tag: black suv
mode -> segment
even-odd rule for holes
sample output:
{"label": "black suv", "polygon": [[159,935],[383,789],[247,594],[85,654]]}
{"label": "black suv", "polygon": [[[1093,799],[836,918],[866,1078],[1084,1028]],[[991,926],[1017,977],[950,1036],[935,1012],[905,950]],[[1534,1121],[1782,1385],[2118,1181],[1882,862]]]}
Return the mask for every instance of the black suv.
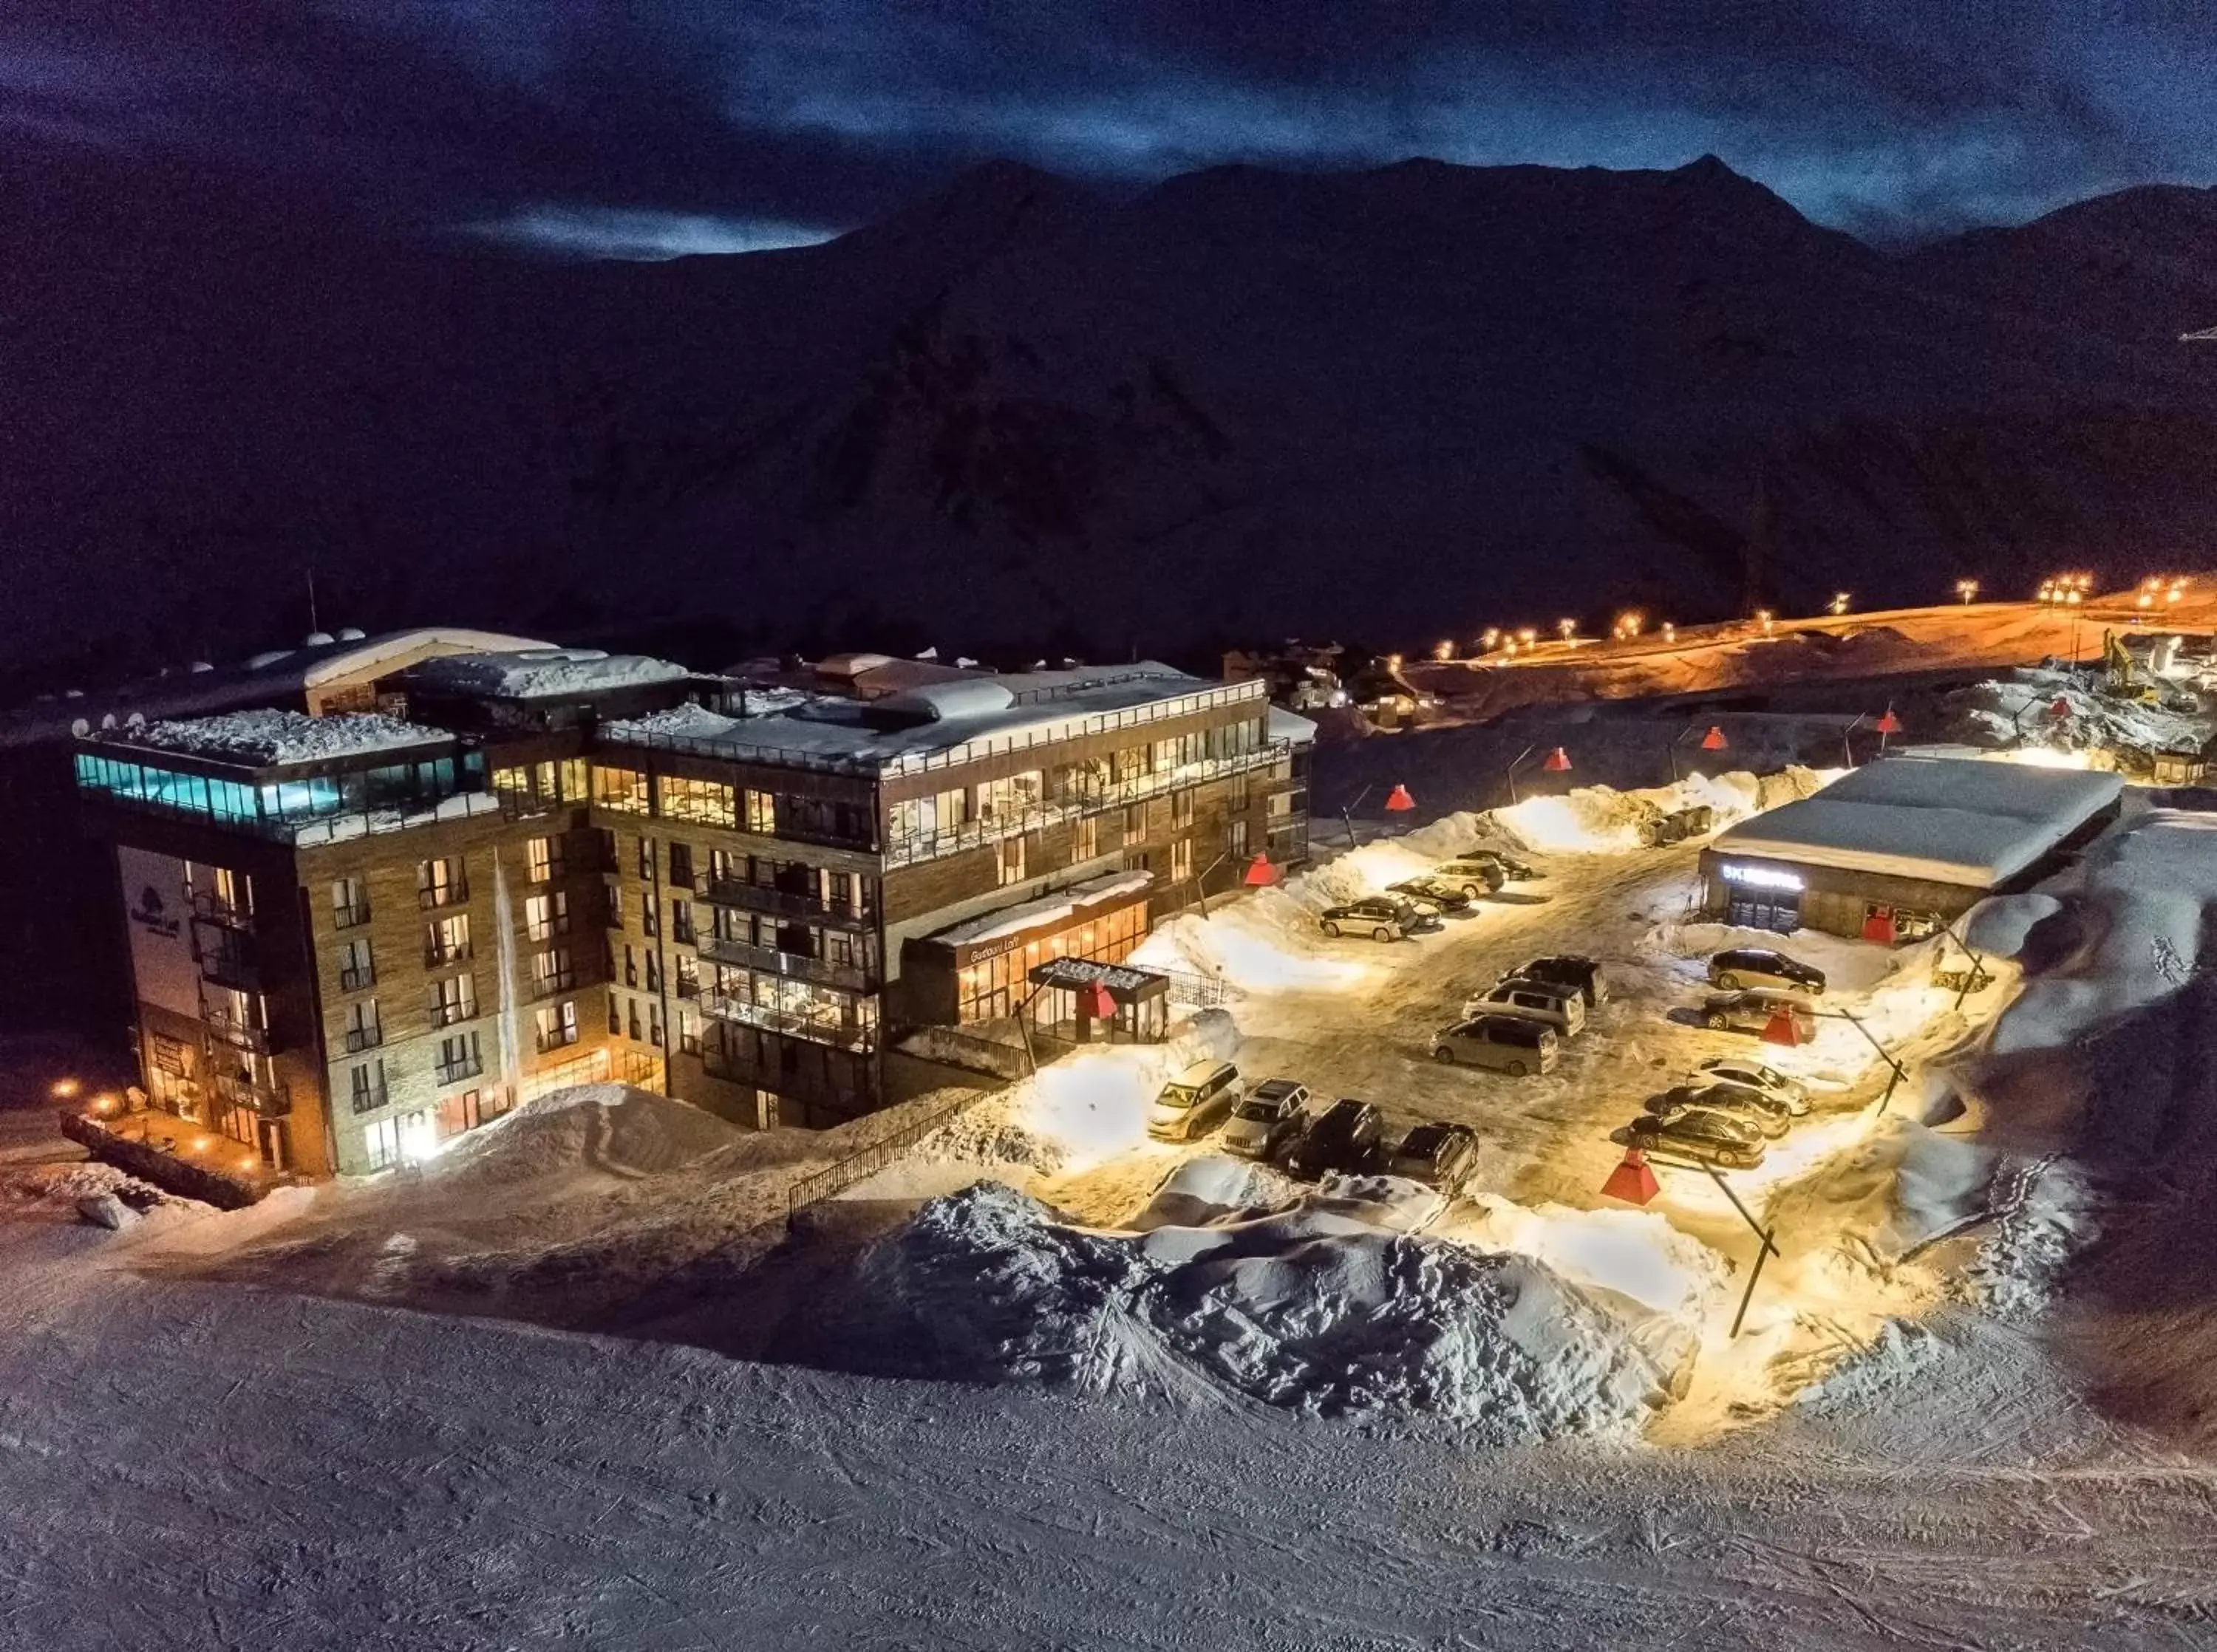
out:
{"label": "black suv", "polygon": [[1285,1162],[1286,1172],[1298,1180],[1314,1180],[1329,1171],[1358,1173],[1371,1170],[1384,1124],[1381,1113],[1375,1106],[1353,1098],[1342,1098],[1315,1119],[1295,1143]]}
{"label": "black suv", "polygon": [[1502,981],[1517,977],[1578,989],[1589,1009],[1608,1000],[1608,991],[1602,966],[1596,959],[1581,955],[1565,954],[1541,957],[1499,976]]}
{"label": "black suv", "polygon": [[1477,1156],[1477,1139],[1473,1131],[1465,1125],[1434,1121],[1417,1125],[1402,1140],[1385,1163],[1386,1173],[1430,1185],[1447,1193],[1456,1191],[1471,1171]]}

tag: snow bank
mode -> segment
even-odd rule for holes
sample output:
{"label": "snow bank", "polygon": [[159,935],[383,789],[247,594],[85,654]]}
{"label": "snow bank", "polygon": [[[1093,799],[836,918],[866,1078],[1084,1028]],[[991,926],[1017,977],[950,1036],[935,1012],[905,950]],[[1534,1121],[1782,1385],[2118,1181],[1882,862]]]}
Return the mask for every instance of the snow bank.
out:
{"label": "snow bank", "polygon": [[1301,1189],[1282,1174],[1261,1163],[1220,1155],[1207,1155],[1186,1162],[1174,1169],[1145,1205],[1125,1225],[1134,1232],[1147,1232],[1166,1226],[1201,1227],[1280,1209],[1301,1198]]}
{"label": "snow bank", "polygon": [[510,652],[483,652],[442,656],[422,663],[410,674],[412,678],[459,692],[520,700],[582,695],[679,681],[689,675],[686,667],[670,662],[639,655],[611,655],[596,649],[541,648]]}
{"label": "snow bank", "polygon": [[[1665,1374],[1615,1316],[1542,1264],[1398,1233],[1349,1217],[1309,1209],[1210,1227],[1161,1226],[1138,1236],[1087,1232],[1062,1224],[1034,1199],[989,1182],[927,1205],[911,1224],[867,1252],[858,1274],[861,1296],[902,1323],[937,1375],[975,1381],[1042,1380],[1102,1395],[1146,1390],[1197,1399],[1233,1392],[1307,1415],[1436,1416],[1460,1423],[1483,1444],[1512,1446],[1573,1434],[1626,1435],[1659,1398]],[[867,1332],[879,1348],[893,1341],[874,1324]]]}
{"label": "snow bank", "polygon": [[325,761],[454,741],[451,733],[376,713],[348,713],[316,717],[287,710],[256,709],[191,719],[153,722],[123,737],[133,745],[262,766]]}
{"label": "snow bank", "polygon": [[452,1188],[485,1187],[587,1171],[626,1179],[649,1176],[678,1168],[748,1138],[747,1133],[688,1103],[620,1084],[606,1083],[559,1090],[533,1099],[501,1119],[458,1137],[418,1173]]}
{"label": "snow bank", "polygon": [[1170,1076],[1192,1061],[1231,1059],[1238,1045],[1238,1031],[1228,1012],[1204,1010],[1162,1045],[1121,1045],[1084,1050],[1042,1069],[1009,1098],[1004,1116],[1009,1125],[1037,1143],[1027,1162],[1050,1173],[1081,1170],[1145,1143],[1146,1108]]}
{"label": "snow bank", "polygon": [[1724,1298],[1726,1271],[1723,1258],[1698,1239],[1677,1229],[1659,1211],[1614,1209],[1579,1210],[1552,1203],[1527,1207],[1498,1194],[1485,1194],[1472,1201],[1471,1212],[1449,1230],[1455,1237],[1481,1247],[1531,1257],[1585,1290],[1611,1292],[1647,1311],[1681,1321],[1694,1330],[1708,1308]]}
{"label": "snow bank", "polygon": [[1605,786],[1580,787],[1558,797],[1535,798],[1491,814],[1523,847],[1542,851],[1619,853],[1644,847],[1648,828],[1664,815],[1689,807],[1707,806],[1714,810],[1718,828],[1815,792],[1837,774],[1794,767],[1775,775],[1757,776],[1740,770],[1716,776],[1695,775],[1668,786],[1624,791]]}
{"label": "snow bank", "polygon": [[[2211,730],[2207,714],[2118,698],[2099,692],[2099,675],[2059,669],[2027,668],[1959,690],[1942,701],[1944,737],[1975,747],[2005,749],[2025,760],[2044,754],[2079,758],[2126,747],[2150,753],[2173,749],[2199,749]],[[2067,709],[2058,718],[2052,709],[2060,700]],[[2180,690],[2167,686],[2166,692],[2176,698]]]}

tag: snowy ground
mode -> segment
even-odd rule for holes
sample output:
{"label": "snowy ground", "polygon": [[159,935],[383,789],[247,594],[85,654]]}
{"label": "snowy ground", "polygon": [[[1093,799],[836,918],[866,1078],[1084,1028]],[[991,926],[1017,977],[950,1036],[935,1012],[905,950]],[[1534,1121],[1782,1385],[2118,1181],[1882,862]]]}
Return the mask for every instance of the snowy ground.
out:
{"label": "snowy ground", "polygon": [[[1394,946],[1312,939],[1296,912],[1423,858],[1388,844],[1152,943],[1224,968],[1246,995],[1190,1041],[1390,1111],[1467,1120],[1485,1144],[1473,1196],[1443,1211],[1378,1187],[1214,1228],[1191,1222],[1288,1191],[1212,1169],[1203,1150],[1140,1143],[1129,1109],[1170,1052],[1080,1057],[814,1214],[803,1237],[764,1256],[761,1224],[822,1138],[736,1136],[671,1104],[615,1090],[551,1099],[414,1177],[337,1187],[236,1215],[168,1210],[112,1234],[74,1215],[95,1180],[38,1112],[0,1111],[0,1647],[181,1647],[1288,1646],[2164,1646],[2203,1643],[2217,1606],[2205,1417],[2217,1414],[2206,1205],[2216,1190],[2202,936],[2217,904],[2217,835],[2204,817],[2141,806],[2053,888],[1986,908],[1975,927],[2000,978],[1961,1015],[1924,979],[1925,956],[1794,940],[1911,1064],[1915,1081],[1878,1115],[1879,1069],[1844,1023],[1780,1062],[1838,1082],[1746,1191],[1781,1241],[1739,1341],[1722,1329],[1754,1245],[1713,1189],[1678,1171],[1648,1211],[1600,1207],[1610,1125],[1709,1052],[1764,1048],[1667,1020],[1725,933],[1683,922],[1693,850],[1624,848],[1622,803],[1589,798],[1511,823],[1551,843],[1541,903],[1497,903],[1442,934]],[[1555,1280],[1608,1309],[1691,1315],[1701,1335],[1690,1389],[1644,1424],[1509,1449],[1453,1408],[1289,1401],[1241,1351],[1316,1348],[1355,1322],[1314,1317],[1321,1301],[1383,1304],[1448,1392],[1481,1395],[1512,1352],[1603,1346],[1532,1335],[1571,1320]],[[1523,1083],[1436,1068],[1423,1039],[1502,964],[1572,945],[1605,958],[1618,992],[1555,1076]],[[865,1298],[873,1280],[929,1314],[920,1341],[968,1315],[1017,1360],[987,1381],[884,1377],[860,1367],[926,1364]],[[1059,1348],[1110,1380],[1052,1386],[1019,1369],[1045,1304],[1082,1337]],[[1013,1193],[924,1205],[986,1173],[1132,1238],[1041,1220]],[[0,1076],[0,1101],[34,1098],[45,1078],[28,1062]],[[1448,1251],[1511,1260],[1501,1269],[1425,1273]],[[1245,1328],[1194,1343],[1213,1304],[1238,1306]],[[1504,1328],[1456,1342],[1442,1300]],[[1012,1273],[1051,1252],[1083,1266]]]}

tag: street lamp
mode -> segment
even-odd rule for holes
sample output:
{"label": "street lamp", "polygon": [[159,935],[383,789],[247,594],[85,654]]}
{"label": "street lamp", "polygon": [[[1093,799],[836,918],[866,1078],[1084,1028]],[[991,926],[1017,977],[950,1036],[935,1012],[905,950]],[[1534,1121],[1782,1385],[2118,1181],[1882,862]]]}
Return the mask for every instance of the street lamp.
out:
{"label": "street lamp", "polygon": [[1622,638],[1636,638],[1640,633],[1645,622],[1645,616],[1638,611],[1627,611],[1619,615],[1616,622],[1617,634]]}
{"label": "street lamp", "polygon": [[1434,646],[1433,657],[1436,662],[1444,663],[1453,659],[1453,643],[1449,640],[1442,640]]}
{"label": "street lamp", "polygon": [[1756,612],[1755,618],[1765,637],[1769,637],[1773,633],[1775,617],[1772,612],[1767,609],[1760,609]]}
{"label": "street lamp", "polygon": [[1563,618],[1557,622],[1557,627],[1559,638],[1565,642],[1570,642],[1575,638],[1577,625],[1576,620],[1570,618]]}
{"label": "street lamp", "polygon": [[1974,579],[1963,579],[1956,582],[1954,589],[1963,604],[1967,606],[1974,600],[1979,589],[1979,583]]}
{"label": "street lamp", "polygon": [[1843,615],[1849,612],[1852,599],[1850,591],[1837,591],[1827,606],[1828,613],[1836,617]]}

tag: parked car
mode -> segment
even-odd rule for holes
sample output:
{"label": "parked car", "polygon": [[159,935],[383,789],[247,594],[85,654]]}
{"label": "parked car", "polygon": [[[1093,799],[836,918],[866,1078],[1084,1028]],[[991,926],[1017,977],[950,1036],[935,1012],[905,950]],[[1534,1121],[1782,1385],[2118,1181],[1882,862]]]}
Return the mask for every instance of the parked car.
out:
{"label": "parked car", "polygon": [[1383,1117],[1374,1105],[1351,1098],[1342,1098],[1312,1121],[1295,1142],[1285,1162],[1288,1173],[1300,1180],[1315,1180],[1328,1171],[1360,1172],[1373,1169],[1376,1149],[1383,1130]]}
{"label": "parked car", "polygon": [[1745,1032],[1761,1034],[1782,1010],[1792,1017],[1798,1039],[1806,1041],[1816,1037],[1816,1020],[1800,995],[1769,988],[1712,993],[1704,1001],[1701,1013],[1704,1025],[1714,1030]]}
{"label": "parked car", "polygon": [[1442,926],[1436,914],[1422,912],[1406,901],[1374,896],[1325,909],[1319,916],[1320,928],[1325,935],[1337,937],[1345,934],[1365,934],[1376,940],[1387,941],[1437,930]]}
{"label": "parked car", "polygon": [[1746,947],[1724,950],[1712,956],[1708,965],[1709,983],[1726,990],[1755,987],[1769,987],[1819,996],[1825,990],[1826,978],[1822,971],[1771,949]]}
{"label": "parked car", "polygon": [[1499,979],[1505,981],[1515,977],[1578,988],[1589,1010],[1607,1001],[1609,994],[1602,966],[1597,960],[1583,955],[1564,954],[1537,958],[1512,971],[1504,971]]}
{"label": "parked car", "polygon": [[1149,1108],[1146,1126],[1150,1136],[1161,1140],[1189,1140],[1206,1134],[1229,1116],[1244,1090],[1237,1069],[1233,1064],[1202,1060],[1189,1064],[1166,1083]]}
{"label": "parked car", "polygon": [[1714,814],[1712,805],[1698,804],[1689,806],[1664,814],[1649,824],[1646,832],[1646,841],[1652,847],[1664,847],[1706,835],[1714,829]]}
{"label": "parked car", "polygon": [[1520,881],[1535,878],[1542,875],[1535,866],[1506,852],[1486,847],[1473,847],[1456,857],[1458,861],[1489,862],[1496,866],[1508,881]]}
{"label": "parked car", "polygon": [[1508,880],[1505,872],[1491,860],[1461,858],[1436,866],[1429,876],[1460,889],[1473,900],[1499,890]]}
{"label": "parked car", "polygon": [[1683,1108],[1666,1118],[1645,1113],[1611,1134],[1614,1142],[1655,1154],[1698,1161],[1727,1168],[1751,1168],[1762,1163],[1766,1150],[1763,1137],[1752,1125],[1723,1113],[1706,1109]]}
{"label": "parked car", "polygon": [[1458,1190],[1475,1163],[1478,1143],[1474,1132],[1465,1125],[1433,1121],[1419,1124],[1404,1137],[1384,1163],[1386,1173],[1418,1181],[1450,1193]]}
{"label": "parked car", "polygon": [[1535,1020],[1554,1028],[1565,1039],[1576,1035],[1585,1025],[1585,1007],[1582,991],[1576,986],[1510,977],[1471,998],[1463,1008],[1466,1016],[1510,1014]]}
{"label": "parked car", "polygon": [[1740,1057],[1718,1057],[1701,1062],[1699,1071],[1707,1079],[1757,1089],[1784,1102],[1796,1117],[1809,1113],[1808,1086],[1760,1062]]}
{"label": "parked car", "polygon": [[1220,1143],[1226,1152],[1248,1159],[1266,1160],[1272,1157],[1302,1130],[1310,1094],[1306,1086],[1287,1078],[1272,1078],[1252,1088],[1234,1109]]}
{"label": "parked car", "polygon": [[1680,1086],[1651,1097],[1643,1105],[1646,1113],[1664,1117],[1688,1107],[1703,1107],[1743,1119],[1755,1125],[1764,1137],[1773,1139],[1787,1134],[1794,1117],[1784,1103],[1755,1090],[1726,1084]]}
{"label": "parked car", "polygon": [[1441,1032],[1434,1040],[1434,1057],[1445,1063],[1485,1068],[1520,1077],[1551,1070],[1556,1065],[1560,1043],[1554,1029],[1530,1018],[1503,1014],[1481,1014]]}
{"label": "parked car", "polygon": [[1386,892],[1420,904],[1429,905],[1445,914],[1461,915],[1476,909],[1476,900],[1462,887],[1426,874],[1406,878],[1388,885]]}

